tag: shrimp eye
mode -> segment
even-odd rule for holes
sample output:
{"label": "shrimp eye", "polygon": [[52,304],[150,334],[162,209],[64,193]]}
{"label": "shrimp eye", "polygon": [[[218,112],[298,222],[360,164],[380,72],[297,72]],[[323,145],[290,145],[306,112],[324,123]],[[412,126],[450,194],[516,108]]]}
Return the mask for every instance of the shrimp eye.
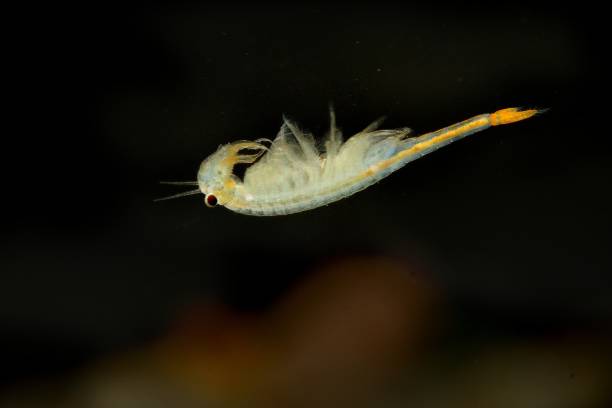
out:
{"label": "shrimp eye", "polygon": [[207,194],[205,198],[205,204],[209,207],[214,207],[217,205],[218,201],[215,195],[211,194]]}

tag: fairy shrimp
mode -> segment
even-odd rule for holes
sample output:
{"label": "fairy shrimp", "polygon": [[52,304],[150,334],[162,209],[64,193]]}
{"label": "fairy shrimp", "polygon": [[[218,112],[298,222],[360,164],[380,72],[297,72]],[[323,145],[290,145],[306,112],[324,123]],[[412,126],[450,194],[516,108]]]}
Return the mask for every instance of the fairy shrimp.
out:
{"label": "fairy shrimp", "polygon": [[[238,213],[257,216],[272,216],[296,213],[316,208],[345,198],[372,185],[409,163],[450,143],[493,126],[503,125],[527,119],[542,111],[536,109],[524,110],[517,108],[502,109],[490,114],[482,114],[433,132],[412,138],[410,128],[379,130],[382,119],[377,120],[344,142],[341,132],[337,127],[334,111],[330,106],[330,129],[319,150],[313,135],[299,128],[297,124],[285,118],[278,134],[274,140],[260,139],[253,141],[242,140],[223,145],[201,163],[197,176],[197,181],[179,182],[162,182],[166,184],[199,186],[194,190],[159,199],[163,200],[202,193],[206,205],[210,207],[220,205]],[[234,174],[234,166],[241,163],[249,165],[242,180]]]}

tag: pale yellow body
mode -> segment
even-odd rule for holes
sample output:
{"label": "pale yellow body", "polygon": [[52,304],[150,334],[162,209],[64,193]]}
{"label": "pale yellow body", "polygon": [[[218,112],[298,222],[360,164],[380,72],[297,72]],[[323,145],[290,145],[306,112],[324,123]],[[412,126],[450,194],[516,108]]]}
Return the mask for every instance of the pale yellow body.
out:
{"label": "pale yellow body", "polygon": [[[409,137],[410,129],[378,130],[378,121],[343,143],[341,134],[335,125],[335,116],[331,110],[331,128],[326,140],[324,152],[319,152],[311,135],[302,131],[293,123],[286,119],[278,135],[269,147],[262,143],[263,139],[256,141],[240,141],[223,146],[203,162],[198,173],[198,190],[181,194],[185,195],[200,192],[206,195],[205,201],[209,206],[220,204],[235,212],[251,215],[268,216],[289,214],[308,210],[337,201],[368,187],[410,162],[454,141],[489,127],[511,123],[526,119],[536,114],[538,110],[520,110],[516,108],[501,109],[493,114],[483,114],[440,130],[416,137]],[[244,180],[239,179],[232,173],[235,163],[253,163],[246,171]]]}

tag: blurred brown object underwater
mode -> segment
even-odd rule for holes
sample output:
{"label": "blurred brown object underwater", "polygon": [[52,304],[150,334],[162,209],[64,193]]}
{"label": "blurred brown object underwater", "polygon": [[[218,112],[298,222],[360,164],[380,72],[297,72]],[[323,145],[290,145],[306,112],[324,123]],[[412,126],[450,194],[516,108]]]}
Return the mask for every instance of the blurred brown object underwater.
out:
{"label": "blurred brown object underwater", "polygon": [[223,306],[205,303],[192,306],[177,322],[167,335],[152,345],[105,360],[81,372],[79,376],[37,384],[25,384],[0,397],[0,408],[48,407],[88,408],[227,407],[384,407],[406,406],[471,408],[542,407],[607,407],[612,376],[611,361],[603,336],[576,335],[530,339],[526,342],[507,339],[440,346],[446,336],[457,337],[456,333],[447,333],[450,315],[443,307],[442,296],[425,270],[404,259],[362,256],[335,260],[317,269],[266,312],[252,315],[239,314]]}
{"label": "blurred brown object underwater", "polygon": [[158,355],[169,370],[176,373],[176,377],[218,401],[242,401],[295,405],[297,396],[305,405],[336,401],[347,395],[353,399],[384,383],[392,373],[405,365],[429,330],[434,296],[433,292],[421,275],[397,259],[357,257],[335,261],[321,268],[264,316],[234,316],[227,311],[211,309],[189,319],[165,341],[157,346]]}

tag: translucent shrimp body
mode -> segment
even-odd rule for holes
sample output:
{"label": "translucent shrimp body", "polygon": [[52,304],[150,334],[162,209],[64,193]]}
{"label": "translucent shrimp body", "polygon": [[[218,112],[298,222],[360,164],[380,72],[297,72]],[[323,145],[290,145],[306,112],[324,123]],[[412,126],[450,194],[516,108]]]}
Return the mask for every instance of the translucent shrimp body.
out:
{"label": "translucent shrimp body", "polygon": [[[483,114],[431,133],[416,137],[409,137],[410,129],[377,130],[380,120],[343,142],[342,135],[336,127],[334,112],[330,111],[331,125],[321,153],[316,146],[313,136],[299,129],[297,125],[286,118],[276,138],[269,147],[260,141],[241,141],[222,146],[202,163],[198,175],[198,190],[206,195],[205,202],[209,205],[220,204],[233,211],[248,215],[265,216],[284,215],[313,209],[340,200],[368,187],[410,162],[454,141],[493,126],[516,122],[534,116],[539,111],[508,108],[489,114]],[[237,163],[253,163],[246,171],[243,181],[233,174],[233,166]]]}

